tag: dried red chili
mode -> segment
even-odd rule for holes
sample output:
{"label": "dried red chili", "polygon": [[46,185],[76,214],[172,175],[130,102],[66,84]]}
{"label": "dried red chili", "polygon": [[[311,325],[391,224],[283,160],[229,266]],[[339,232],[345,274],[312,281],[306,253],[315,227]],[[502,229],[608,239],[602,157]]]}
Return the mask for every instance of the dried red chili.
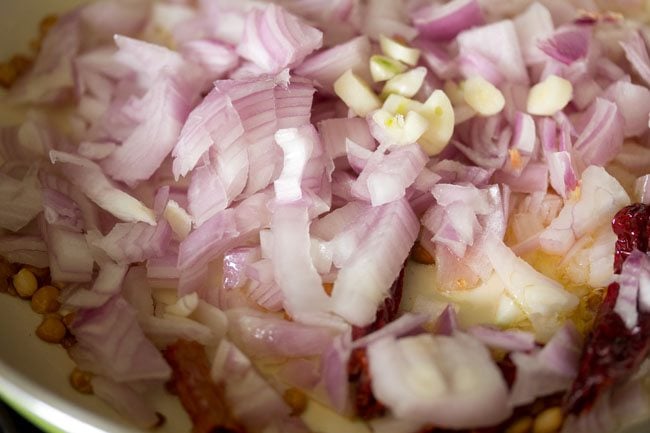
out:
{"label": "dried red chili", "polygon": [[[613,283],[608,288],[606,296],[601,305],[593,327],[587,338],[580,361],[579,372],[565,399],[565,408],[569,413],[579,414],[592,408],[598,397],[614,385],[627,379],[635,372],[650,352],[650,314],[640,312],[638,325],[632,330],[628,329],[622,319],[614,310],[619,290],[618,283]],[[620,274],[624,261],[635,248],[643,252],[648,252],[650,213],[650,207],[643,204],[633,204],[620,210],[613,219],[612,226],[617,238],[615,249],[614,271]]]}
{"label": "dried red chili", "polygon": [[[354,400],[356,412],[358,416],[364,419],[370,419],[381,416],[385,413],[386,409],[384,405],[375,399],[371,387],[372,380],[365,348],[355,349],[352,354],[348,363],[348,378],[350,382],[354,384]],[[398,277],[392,285],[389,292],[389,296],[383,302],[377,312],[373,323],[365,327],[353,327],[352,334],[353,341],[382,328],[396,318],[401,300],[403,290],[404,266]]]}
{"label": "dried red chili", "polygon": [[209,363],[203,346],[198,343],[184,340],[179,340],[166,348],[163,352],[165,358],[170,365],[173,371],[170,385],[178,396],[181,402],[193,422],[193,433],[244,433],[244,429],[235,422],[224,402],[222,388],[211,381]]}

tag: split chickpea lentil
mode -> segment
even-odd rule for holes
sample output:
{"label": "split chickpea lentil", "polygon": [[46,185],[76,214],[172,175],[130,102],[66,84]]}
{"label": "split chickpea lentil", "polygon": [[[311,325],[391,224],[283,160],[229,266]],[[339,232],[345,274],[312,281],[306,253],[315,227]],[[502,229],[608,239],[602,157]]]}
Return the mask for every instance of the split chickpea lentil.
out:
{"label": "split chickpea lentil", "polygon": [[[2,261],[0,265],[0,279],[6,282],[8,286],[6,291],[11,293],[14,291],[17,296],[30,301],[31,307],[34,312],[45,315],[36,329],[36,335],[45,342],[58,344],[66,342],[66,337],[71,337],[67,329],[73,318],[68,315],[64,318],[57,314],[60,308],[60,303],[58,299],[60,294],[60,289],[51,284],[47,284],[39,287],[39,280],[43,281],[49,279],[49,270],[27,266],[23,267],[11,276],[6,274],[14,269],[12,265]],[[68,339],[67,346],[74,344],[74,340]]]}
{"label": "split chickpea lentil", "polygon": [[36,329],[36,335],[44,341],[51,343],[61,343],[66,335],[67,330],[59,315],[47,315]]}
{"label": "split chickpea lentil", "polygon": [[92,394],[93,392],[91,380],[92,381],[93,374],[76,368],[70,373],[69,379],[70,385],[76,390],[81,393],[86,394]]}

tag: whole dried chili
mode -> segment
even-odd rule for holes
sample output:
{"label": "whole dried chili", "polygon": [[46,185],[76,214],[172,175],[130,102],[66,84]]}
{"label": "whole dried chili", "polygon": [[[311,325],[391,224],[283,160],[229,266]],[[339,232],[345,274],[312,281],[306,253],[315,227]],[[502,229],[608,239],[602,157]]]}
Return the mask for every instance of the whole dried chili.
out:
{"label": "whole dried chili", "polygon": [[[372,393],[371,385],[372,381],[370,373],[367,355],[365,348],[357,348],[352,353],[348,365],[348,375],[349,381],[355,385],[354,390],[354,402],[357,415],[364,419],[369,419],[381,416],[385,413],[386,408],[381,402],[377,401]],[[401,300],[403,290],[404,266],[399,275],[390,288],[389,295],[380,306],[376,314],[374,322],[365,327],[353,327],[352,332],[353,341],[382,328],[396,318]]]}
{"label": "whole dried chili", "polygon": [[165,358],[170,365],[173,371],[170,385],[177,395],[193,423],[193,433],[244,433],[244,429],[235,422],[224,401],[223,394],[223,389],[211,380],[209,363],[203,346],[198,343],[184,340],[179,340],[166,348],[163,352]]}
{"label": "whole dried chili", "polygon": [[[579,414],[591,409],[600,395],[633,375],[650,352],[650,313],[639,312],[638,325],[633,330],[628,329],[620,316],[614,310],[619,290],[618,283],[612,283],[608,288],[607,293],[601,305],[592,329],[587,338],[580,362],[578,374],[565,399],[565,410],[570,413]],[[635,248],[643,252],[648,252],[650,213],[650,207],[643,204],[633,204],[620,210],[613,219],[612,226],[617,238],[615,249],[614,269],[615,273],[620,273],[624,262]]]}

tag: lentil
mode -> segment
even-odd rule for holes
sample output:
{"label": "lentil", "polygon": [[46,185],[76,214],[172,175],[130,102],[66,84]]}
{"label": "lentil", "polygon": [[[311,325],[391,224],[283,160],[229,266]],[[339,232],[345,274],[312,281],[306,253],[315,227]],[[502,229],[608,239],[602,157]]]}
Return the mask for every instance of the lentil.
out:
{"label": "lentil", "polygon": [[291,407],[292,411],[292,415],[299,415],[305,411],[307,404],[307,397],[303,392],[296,388],[289,388],[284,392],[283,397],[284,401]]}
{"label": "lentil", "polygon": [[562,424],[563,420],[563,413],[561,407],[553,407],[545,410],[538,415],[535,419],[533,425],[533,433],[551,433],[555,432],[559,430]]}
{"label": "lentil", "polygon": [[14,287],[19,296],[23,298],[30,298],[36,291],[38,287],[38,283],[36,278],[34,274],[26,268],[22,268],[20,271],[13,276],[12,281]]}
{"label": "lentil", "polygon": [[60,308],[60,304],[58,300],[60,290],[53,286],[48,285],[40,288],[33,295],[31,301],[31,307],[36,313],[43,314],[56,312]]}
{"label": "lentil", "polygon": [[511,424],[504,433],[528,433],[531,429],[533,425],[533,419],[527,416],[518,419]]}
{"label": "lentil", "polygon": [[85,394],[92,394],[93,392],[92,385],[91,381],[93,376],[91,373],[75,368],[71,373],[69,377],[69,381],[72,387],[79,392]]}
{"label": "lentil", "polygon": [[66,330],[65,326],[60,318],[56,316],[46,316],[38,327],[36,331],[37,336],[43,340],[50,343],[60,343],[64,338],[66,334]]}
{"label": "lentil", "polygon": [[432,255],[418,242],[416,242],[411,251],[411,258],[415,261],[422,264],[434,264],[435,261]]}

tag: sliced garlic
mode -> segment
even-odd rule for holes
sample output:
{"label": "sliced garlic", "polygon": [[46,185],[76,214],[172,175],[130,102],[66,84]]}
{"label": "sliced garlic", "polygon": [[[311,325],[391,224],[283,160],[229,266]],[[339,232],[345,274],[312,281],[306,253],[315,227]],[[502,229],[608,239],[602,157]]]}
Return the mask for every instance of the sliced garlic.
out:
{"label": "sliced garlic", "polygon": [[398,94],[409,98],[414,96],[419,90],[422,85],[427,72],[426,67],[418,67],[397,75],[387,81],[383,89],[382,94],[384,97],[391,94]]}
{"label": "sliced garlic", "polygon": [[172,230],[180,240],[186,239],[191,229],[192,223],[192,219],[185,209],[182,208],[178,203],[173,200],[169,200],[163,212],[163,216],[171,226]]}
{"label": "sliced garlic", "polygon": [[449,142],[453,134],[455,122],[455,114],[451,102],[445,93],[440,90],[435,90],[423,104],[423,109],[420,113],[429,121],[430,126],[418,142],[426,153],[431,156],[438,154]]}
{"label": "sliced garlic", "polygon": [[533,86],[529,92],[527,102],[527,110],[529,114],[538,115],[552,115],[561,110],[570,102],[573,96],[573,88],[571,82],[555,75],[550,75],[543,81]]}
{"label": "sliced garlic", "polygon": [[462,104],[465,104],[464,93],[463,95],[463,90],[456,82],[451,80],[448,80],[444,83],[443,90],[450,100],[454,106]]}
{"label": "sliced garlic", "polygon": [[406,115],[410,111],[414,111],[421,112],[423,109],[423,104],[419,102],[403,96],[395,94],[390,94],[384,102],[382,108],[387,111],[394,114],[399,114]]}
{"label": "sliced garlic", "polygon": [[381,101],[365,81],[359,77],[351,70],[347,70],[334,82],[334,91],[343,101],[351,109],[359,116],[364,117],[373,111],[381,107]]}
{"label": "sliced garlic", "polygon": [[407,66],[399,61],[393,59],[386,56],[378,55],[373,55],[370,59],[370,70],[372,78],[376,82],[386,81],[403,72],[406,70]]}
{"label": "sliced garlic", "polygon": [[429,126],[429,122],[421,115],[415,111],[409,111],[405,116],[401,114],[394,114],[382,109],[373,112],[373,121],[382,128],[389,138],[392,144],[397,145],[404,145],[416,143]]}
{"label": "sliced garlic", "polygon": [[392,58],[412,66],[417,64],[420,54],[420,50],[409,47],[383,35],[380,35],[379,40],[381,49],[383,53]]}
{"label": "sliced garlic", "polygon": [[196,292],[183,296],[177,300],[174,304],[165,306],[165,313],[174,315],[182,317],[186,317],[190,315],[198,306],[199,302],[198,294]]}
{"label": "sliced garlic", "polygon": [[454,110],[446,94],[440,90],[435,90],[424,103],[421,103],[402,96],[393,94],[388,97],[384,103],[383,109],[393,114],[400,114],[407,117],[410,112],[416,112],[424,118],[428,122],[428,127],[417,141],[425,152],[431,156],[438,154],[448,143],[453,133],[454,127]]}
{"label": "sliced garlic", "polygon": [[463,96],[466,103],[479,114],[483,116],[490,116],[498,113],[503,110],[505,103],[505,99],[501,91],[490,82],[479,76],[474,76],[464,81],[463,88]]}

